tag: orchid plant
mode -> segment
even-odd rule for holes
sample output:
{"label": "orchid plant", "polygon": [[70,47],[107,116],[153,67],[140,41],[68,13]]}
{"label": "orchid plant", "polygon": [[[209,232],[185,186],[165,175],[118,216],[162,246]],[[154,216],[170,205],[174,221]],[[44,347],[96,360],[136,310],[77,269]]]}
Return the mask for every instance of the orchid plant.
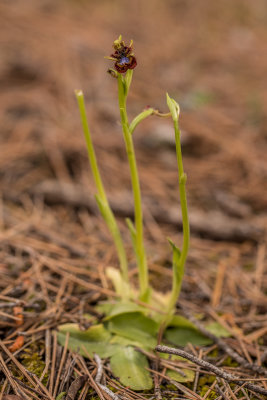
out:
{"label": "orchid plant", "polygon": [[[133,76],[133,70],[137,65],[137,61],[133,51],[133,41],[127,47],[120,36],[113,44],[114,51],[108,59],[114,62],[114,68],[107,71],[117,80],[118,88],[118,101],[124,141],[129,164],[134,202],[134,223],[130,219],[126,220],[130,233],[138,269],[139,283],[139,289],[134,288],[129,279],[127,256],[120,231],[106,194],[99,170],[87,118],[83,94],[81,90],[76,91],[76,96],[78,103],[90,163],[97,191],[95,198],[101,214],[104,219],[112,237],[117,251],[120,266],[120,270],[108,267],[106,273],[112,282],[118,297],[116,301],[110,300],[96,306],[105,316],[101,323],[94,324],[85,331],[81,331],[76,324],[66,324],[61,326],[58,333],[58,339],[61,344],[65,344],[66,332],[70,334],[68,344],[70,349],[78,351],[86,357],[91,356],[96,353],[103,358],[110,358],[110,368],[114,375],[118,377],[123,384],[135,390],[151,389],[154,385],[148,370],[148,361],[145,355],[135,348],[139,348],[147,352],[152,351],[161,340],[167,340],[176,345],[185,345],[188,341],[199,344],[207,344],[209,340],[198,332],[193,324],[181,316],[175,314],[175,307],[180,293],[184,270],[189,247],[190,234],[186,194],[186,175],[183,167],[179,123],[180,106],[167,93],[167,105],[170,112],[163,114],[151,107],[144,110],[129,123],[126,106],[127,99]],[[173,254],[173,268],[172,289],[170,293],[165,294],[157,293],[149,286],[147,257],[144,244],[143,229],[143,219],[141,193],[133,139],[134,131],[143,120],[152,115],[172,118],[175,138],[178,169],[180,200],[183,224],[183,241],[181,250],[169,239]],[[167,370],[172,378],[181,382],[194,380],[194,371],[185,368],[182,372]]]}

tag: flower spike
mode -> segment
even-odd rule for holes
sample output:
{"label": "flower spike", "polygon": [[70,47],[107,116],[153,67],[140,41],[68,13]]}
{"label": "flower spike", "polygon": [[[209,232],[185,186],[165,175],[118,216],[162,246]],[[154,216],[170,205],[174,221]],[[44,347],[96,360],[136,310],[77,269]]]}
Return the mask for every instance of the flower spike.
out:
{"label": "flower spike", "polygon": [[114,67],[116,71],[122,74],[126,72],[130,69],[134,69],[137,65],[137,62],[132,49],[133,43],[133,41],[130,42],[129,46],[126,46],[124,40],[123,42],[122,37],[120,34],[119,38],[114,41],[113,46],[114,50],[115,50],[113,54],[112,54],[108,57],[104,57],[110,60],[115,62]]}

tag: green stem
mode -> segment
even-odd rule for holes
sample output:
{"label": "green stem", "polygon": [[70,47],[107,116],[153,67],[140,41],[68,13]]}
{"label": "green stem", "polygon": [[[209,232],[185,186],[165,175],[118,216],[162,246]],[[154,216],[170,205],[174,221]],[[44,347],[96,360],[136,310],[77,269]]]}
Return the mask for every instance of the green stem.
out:
{"label": "green stem", "polygon": [[123,133],[130,170],[132,185],[134,200],[135,218],[136,240],[136,249],[139,275],[140,297],[143,301],[147,301],[149,289],[148,284],[148,275],[147,262],[143,239],[143,219],[140,187],[133,142],[129,126],[126,108],[126,99],[127,97],[125,87],[124,79],[122,75],[118,73],[118,93],[120,113]]}
{"label": "green stem", "polygon": [[172,313],[178,298],[180,292],[182,280],[184,273],[184,268],[189,248],[190,236],[190,231],[188,215],[187,202],[185,184],[186,186],[186,175],[184,172],[183,166],[181,146],[180,137],[181,135],[178,123],[178,119],[174,121],[175,138],[179,180],[179,189],[183,226],[183,244],[181,253],[179,258],[178,265],[173,264],[173,280],[171,296],[169,301],[168,310],[170,314]]}
{"label": "green stem", "polygon": [[79,90],[75,92],[79,107],[82,124],[87,147],[89,161],[90,163],[94,179],[97,189],[99,198],[103,206],[101,210],[109,229],[114,241],[117,251],[119,259],[122,276],[125,282],[129,283],[128,270],[128,266],[126,254],[123,244],[120,232],[115,218],[108,201],[102,181],[99,170],[89,128],[87,119],[85,106],[83,92]]}

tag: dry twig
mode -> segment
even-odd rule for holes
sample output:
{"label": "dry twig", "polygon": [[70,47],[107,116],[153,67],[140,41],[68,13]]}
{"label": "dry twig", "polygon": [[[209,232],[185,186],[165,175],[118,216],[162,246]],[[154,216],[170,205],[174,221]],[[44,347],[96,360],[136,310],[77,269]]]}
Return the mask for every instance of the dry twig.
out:
{"label": "dry twig", "polygon": [[202,360],[183,350],[172,348],[166,346],[156,345],[156,351],[157,351],[169,354],[173,354],[178,355],[189,360],[198,365],[214,373],[215,375],[220,377],[227,381],[234,382],[238,384],[239,386],[243,386],[250,390],[267,396],[267,390],[259,386],[252,384],[248,382],[245,382],[240,378],[234,375],[228,373],[206,361]]}

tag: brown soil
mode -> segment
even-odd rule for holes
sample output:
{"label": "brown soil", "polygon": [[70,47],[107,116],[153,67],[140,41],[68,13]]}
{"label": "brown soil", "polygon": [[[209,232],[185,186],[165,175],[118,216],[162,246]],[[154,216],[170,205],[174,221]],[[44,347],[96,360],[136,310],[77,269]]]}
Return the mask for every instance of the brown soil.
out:
{"label": "brown soil", "polygon": [[[44,346],[40,354],[49,369],[47,350],[51,355],[60,350],[54,346],[51,333],[63,321],[83,322],[82,313],[92,311],[92,305],[112,290],[103,273],[106,265],[118,265],[111,239],[93,201],[94,188],[73,89],[83,89],[86,96],[87,111],[104,183],[123,232],[135,277],[134,257],[131,249],[130,238],[124,223],[124,216],[133,216],[130,178],[119,121],[115,80],[105,72],[113,64],[103,57],[112,53],[112,42],[121,32],[126,41],[133,39],[138,66],[135,70],[128,106],[131,118],[148,105],[166,111],[165,92],[169,92],[180,104],[184,166],[188,177],[187,189],[192,238],[180,303],[190,314],[203,313],[203,319],[217,319],[232,331],[233,337],[226,342],[250,363],[265,365],[266,351],[267,91],[266,72],[267,8],[264,0],[153,1],[4,0],[0,4],[0,332],[2,349],[11,346],[22,331],[25,348]],[[165,236],[169,236],[180,245],[182,238],[175,150],[171,121],[151,117],[137,128],[134,138],[144,202],[145,234],[152,282],[158,290],[167,290],[170,286],[171,255]],[[0,391],[24,396],[29,383],[24,373],[12,366],[4,349],[0,363],[6,364],[10,372],[0,372]],[[51,398],[68,388],[74,377],[69,376],[66,384],[55,385],[56,377],[62,382],[64,375],[54,375],[54,385],[46,384]],[[234,371],[252,379],[264,377],[239,365]],[[16,304],[23,308],[22,326],[13,308]],[[221,385],[225,398],[235,398],[225,383]],[[24,374],[26,389],[11,377]],[[36,388],[35,398],[43,398],[45,390]],[[83,364],[77,363],[76,370],[85,373]],[[254,382],[266,389],[265,379]],[[22,350],[14,354],[20,365]],[[256,398],[251,392],[243,398]]]}

